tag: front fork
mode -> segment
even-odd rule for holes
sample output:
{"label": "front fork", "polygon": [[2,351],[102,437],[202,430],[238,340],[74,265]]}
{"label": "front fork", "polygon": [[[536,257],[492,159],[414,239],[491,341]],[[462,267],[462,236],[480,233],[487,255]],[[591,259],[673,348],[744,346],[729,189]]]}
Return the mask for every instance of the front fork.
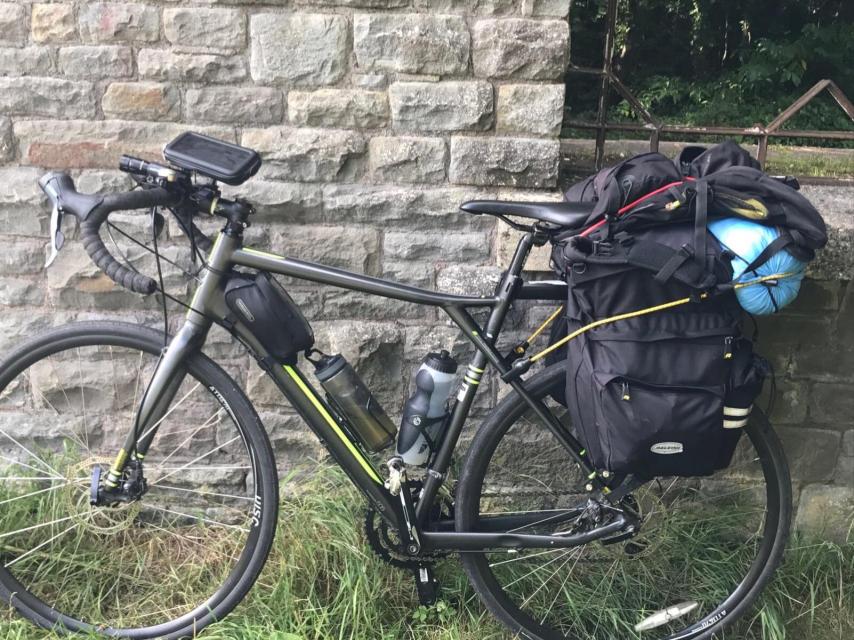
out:
{"label": "front fork", "polygon": [[163,420],[168,416],[170,407],[187,373],[183,363],[202,346],[208,329],[188,320],[169,344],[164,347],[154,373],[148,384],[136,413],[132,427],[104,480],[104,484],[110,489],[118,488],[129,462],[141,462],[147,453]]}

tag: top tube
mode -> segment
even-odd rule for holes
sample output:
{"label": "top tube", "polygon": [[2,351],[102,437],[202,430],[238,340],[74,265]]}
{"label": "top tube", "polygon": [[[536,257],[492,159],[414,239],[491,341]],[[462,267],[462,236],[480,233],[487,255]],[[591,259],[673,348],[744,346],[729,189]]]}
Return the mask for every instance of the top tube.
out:
{"label": "top tube", "polygon": [[428,306],[447,307],[495,307],[500,301],[496,296],[482,297],[463,296],[437,292],[377,278],[315,263],[293,259],[250,248],[241,248],[234,251],[230,259],[234,265],[252,268],[323,284]]}

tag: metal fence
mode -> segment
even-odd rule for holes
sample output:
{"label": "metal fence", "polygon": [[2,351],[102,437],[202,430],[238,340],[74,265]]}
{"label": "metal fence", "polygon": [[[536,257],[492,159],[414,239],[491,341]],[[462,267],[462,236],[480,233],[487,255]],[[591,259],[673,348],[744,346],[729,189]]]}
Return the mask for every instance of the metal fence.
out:
{"label": "metal fence", "polygon": [[[617,0],[608,0],[606,15],[606,28],[604,41],[603,66],[599,68],[570,65],[568,72],[600,76],[597,117],[595,122],[568,120],[564,126],[570,129],[591,130],[596,132],[595,163],[597,170],[603,166],[607,131],[645,132],[649,134],[650,151],[658,151],[662,134],[669,134],[755,137],[758,142],[758,159],[764,169],[767,160],[769,140],[773,138],[789,138],[854,141],[854,131],[835,130],[827,131],[782,129],[783,125],[826,89],[848,116],[854,121],[854,104],[832,80],[826,79],[818,82],[767,125],[757,124],[748,128],[728,126],[695,126],[666,124],[655,118],[626,86],[614,72],[612,63],[617,22]],[[609,97],[613,88],[644,121],[638,123],[612,122],[608,121]],[[815,183],[850,183],[851,181],[834,178],[808,178],[804,181]]]}

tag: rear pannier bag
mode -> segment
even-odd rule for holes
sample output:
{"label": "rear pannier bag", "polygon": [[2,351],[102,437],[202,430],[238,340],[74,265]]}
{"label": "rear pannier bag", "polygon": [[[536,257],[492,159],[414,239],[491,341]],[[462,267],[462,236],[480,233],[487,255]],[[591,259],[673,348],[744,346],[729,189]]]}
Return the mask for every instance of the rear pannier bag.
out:
{"label": "rear pannier bag", "polygon": [[239,319],[251,332],[269,354],[272,359],[281,364],[295,364],[299,352],[309,349],[314,345],[314,337],[312,329],[296,304],[271,274],[262,271],[255,274],[236,273],[230,276],[225,285],[225,298],[232,315],[227,320]]}
{"label": "rear pannier bag", "polygon": [[[579,437],[595,467],[617,473],[631,473],[644,476],[706,476],[729,465],[766,371],[763,361],[752,352],[751,343],[740,335],[740,308],[732,291],[707,300],[699,297],[709,277],[729,281],[731,273],[728,261],[715,237],[707,236],[704,279],[691,269],[663,281],[655,280],[655,272],[626,263],[603,232],[595,232],[587,238],[576,238],[559,248],[569,288],[567,323],[570,332],[598,320],[685,298],[694,301],[672,308],[611,323],[587,331],[567,344],[568,369],[565,400]],[[679,224],[636,233],[629,242],[650,243],[678,249],[694,238],[694,225]]]}

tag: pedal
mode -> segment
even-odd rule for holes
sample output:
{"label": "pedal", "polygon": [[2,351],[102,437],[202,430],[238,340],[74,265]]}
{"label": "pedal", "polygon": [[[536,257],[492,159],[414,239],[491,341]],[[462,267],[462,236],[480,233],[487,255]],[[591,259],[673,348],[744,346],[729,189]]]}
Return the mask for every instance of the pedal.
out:
{"label": "pedal", "polygon": [[433,572],[432,566],[428,565],[422,565],[414,571],[418,596],[420,604],[426,606],[431,606],[437,601],[440,590],[440,585]]}

